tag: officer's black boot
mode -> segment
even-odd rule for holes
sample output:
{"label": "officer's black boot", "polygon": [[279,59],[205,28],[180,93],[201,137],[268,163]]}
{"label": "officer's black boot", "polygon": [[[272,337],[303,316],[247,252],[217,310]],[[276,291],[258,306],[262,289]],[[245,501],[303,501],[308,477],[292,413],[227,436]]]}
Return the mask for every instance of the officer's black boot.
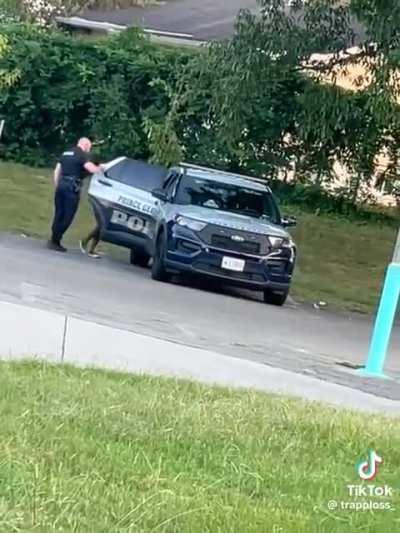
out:
{"label": "officer's black boot", "polygon": [[61,245],[62,244],[56,242],[52,239],[50,239],[47,245],[49,249],[54,251],[61,252],[67,252],[67,249]]}

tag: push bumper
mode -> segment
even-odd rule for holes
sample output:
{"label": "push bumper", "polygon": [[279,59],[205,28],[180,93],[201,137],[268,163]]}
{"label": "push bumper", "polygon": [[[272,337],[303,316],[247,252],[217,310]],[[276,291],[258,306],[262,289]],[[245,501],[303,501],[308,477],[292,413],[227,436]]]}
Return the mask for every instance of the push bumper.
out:
{"label": "push bumper", "polygon": [[[289,289],[292,279],[294,264],[290,253],[282,254],[275,252],[267,256],[254,256],[217,248],[203,243],[192,231],[174,226],[167,241],[167,251],[165,261],[165,266],[168,271],[175,273],[183,273],[220,280],[222,283],[241,287],[253,290],[263,290],[268,289],[283,292]],[[233,271],[222,266],[224,256],[244,261],[244,267],[242,271]]]}

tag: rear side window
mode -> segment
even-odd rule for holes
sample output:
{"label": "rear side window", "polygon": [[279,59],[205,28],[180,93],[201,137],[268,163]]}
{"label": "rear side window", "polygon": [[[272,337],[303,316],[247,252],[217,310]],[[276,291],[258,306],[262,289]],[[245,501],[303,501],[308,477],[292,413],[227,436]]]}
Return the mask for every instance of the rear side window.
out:
{"label": "rear side window", "polygon": [[107,177],[114,181],[146,191],[150,192],[157,188],[162,188],[167,175],[167,169],[157,165],[153,165],[143,162],[130,159],[126,159],[111,167],[107,172]]}
{"label": "rear side window", "polygon": [[172,199],[179,177],[181,176],[177,173],[175,172],[171,172],[173,173],[169,174],[164,183],[164,190]]}

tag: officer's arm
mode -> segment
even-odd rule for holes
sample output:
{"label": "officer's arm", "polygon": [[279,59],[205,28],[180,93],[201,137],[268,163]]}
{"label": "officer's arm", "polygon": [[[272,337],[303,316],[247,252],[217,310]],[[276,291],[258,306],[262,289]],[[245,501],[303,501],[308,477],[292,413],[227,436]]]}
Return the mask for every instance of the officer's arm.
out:
{"label": "officer's arm", "polygon": [[84,166],[85,169],[88,173],[93,174],[100,172],[103,170],[101,165],[96,165],[93,163],[89,161],[85,163]]}
{"label": "officer's arm", "polygon": [[54,170],[54,183],[57,188],[60,178],[61,174],[61,164],[59,163],[58,162]]}

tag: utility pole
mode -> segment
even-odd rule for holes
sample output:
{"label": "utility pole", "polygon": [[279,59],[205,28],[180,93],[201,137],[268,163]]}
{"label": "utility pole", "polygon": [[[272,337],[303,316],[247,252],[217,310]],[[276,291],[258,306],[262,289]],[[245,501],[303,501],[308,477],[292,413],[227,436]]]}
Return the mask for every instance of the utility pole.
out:
{"label": "utility pole", "polygon": [[400,229],[399,229],[396,243],[394,252],[393,257],[392,263],[396,264],[400,264]]}
{"label": "utility pole", "polygon": [[390,339],[393,327],[400,296],[400,229],[399,229],[396,242],[392,261],[387,270],[386,276],[380,302],[375,324],[366,365],[362,372],[367,375],[374,377],[385,377],[383,372],[385,361],[390,343]]}

